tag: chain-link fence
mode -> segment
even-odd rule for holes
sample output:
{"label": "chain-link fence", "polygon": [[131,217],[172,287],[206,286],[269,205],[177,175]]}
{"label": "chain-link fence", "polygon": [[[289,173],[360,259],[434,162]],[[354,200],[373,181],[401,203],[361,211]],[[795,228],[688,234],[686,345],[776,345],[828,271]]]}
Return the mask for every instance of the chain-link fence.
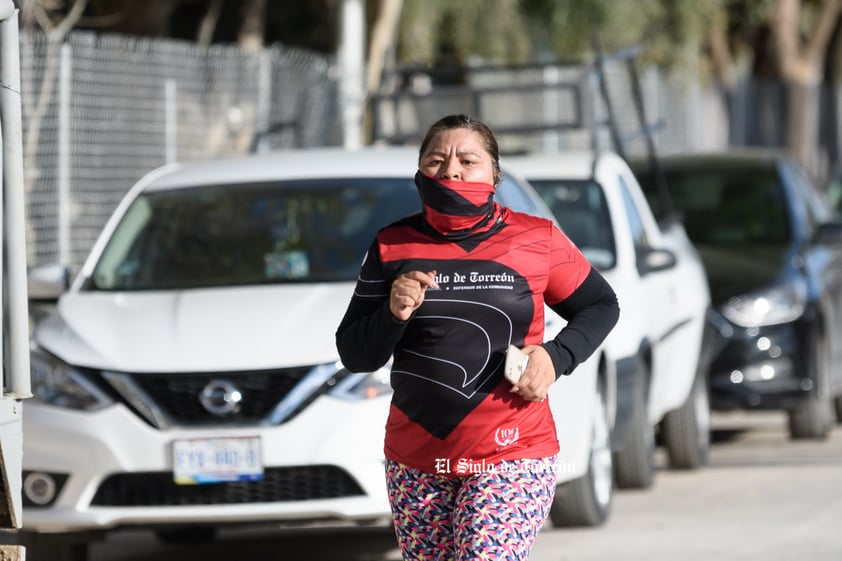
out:
{"label": "chain-link fence", "polygon": [[274,45],[254,54],[231,46],[213,46],[205,50],[186,42],[73,32],[64,43],[51,42],[43,33],[29,32],[21,36],[21,56],[29,260],[31,265],[59,262],[78,269],[111,212],[132,184],[151,169],[176,160],[198,160],[256,150],[339,144],[337,86],[332,61],[320,55]]}

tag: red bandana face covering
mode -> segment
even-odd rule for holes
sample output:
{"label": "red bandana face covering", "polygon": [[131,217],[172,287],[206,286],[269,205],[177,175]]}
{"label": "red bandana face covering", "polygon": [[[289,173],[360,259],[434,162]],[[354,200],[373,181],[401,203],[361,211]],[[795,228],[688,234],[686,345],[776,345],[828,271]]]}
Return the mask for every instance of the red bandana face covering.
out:
{"label": "red bandana face covering", "polygon": [[492,219],[499,214],[498,206],[493,200],[495,188],[492,184],[477,182],[468,182],[448,180],[438,180],[423,174],[419,171],[414,178],[423,207],[423,215],[425,220],[436,232],[449,239],[459,240],[487,230],[496,223]]}

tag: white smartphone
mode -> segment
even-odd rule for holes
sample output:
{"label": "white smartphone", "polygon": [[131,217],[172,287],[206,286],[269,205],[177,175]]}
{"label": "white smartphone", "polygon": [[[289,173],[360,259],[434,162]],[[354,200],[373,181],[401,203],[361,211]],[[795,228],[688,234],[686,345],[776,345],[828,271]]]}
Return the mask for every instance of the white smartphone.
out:
{"label": "white smartphone", "polygon": [[509,345],[507,350],[504,368],[504,377],[513,384],[517,384],[520,378],[527,368],[529,357],[514,345]]}

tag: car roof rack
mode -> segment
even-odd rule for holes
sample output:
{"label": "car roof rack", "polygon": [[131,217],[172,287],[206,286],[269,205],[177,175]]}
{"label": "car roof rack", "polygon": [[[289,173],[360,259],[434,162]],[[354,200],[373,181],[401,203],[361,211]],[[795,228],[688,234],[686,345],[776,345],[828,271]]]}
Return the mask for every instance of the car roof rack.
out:
{"label": "car roof rack", "polygon": [[[608,149],[627,160],[631,144],[642,141],[656,183],[660,201],[658,219],[663,226],[676,218],[658,158],[654,134],[665,126],[662,120],[651,122],[647,120],[637,61],[644,50],[640,44],[609,53],[603,53],[598,35],[592,37],[593,59],[560,60],[542,64],[421,67],[417,65],[407,66],[385,75],[379,92],[369,96],[370,138],[374,144],[418,144],[428,125],[445,114],[464,113],[480,119],[493,128],[500,144],[501,153],[509,155],[537,152],[553,153],[577,147],[597,153]],[[623,115],[633,114],[633,122],[628,125],[622,120],[618,105],[631,106]]]}
{"label": "car roof rack", "polygon": [[[656,187],[660,204],[656,218],[663,228],[680,218],[671,200],[663,169],[657,156],[657,150],[654,135],[666,125],[662,119],[652,123],[647,119],[643,94],[636,60],[643,53],[642,45],[636,45],[607,55],[602,52],[601,44],[598,35],[593,35],[592,42],[595,58],[594,65],[601,95],[607,114],[606,123],[610,130],[614,149],[623,159],[627,159],[626,145],[630,142],[642,139],[646,142],[646,156]],[[606,64],[610,61],[615,61],[623,64],[627,71],[630,84],[630,94],[634,105],[639,127],[623,134],[614,110],[608,83]]]}

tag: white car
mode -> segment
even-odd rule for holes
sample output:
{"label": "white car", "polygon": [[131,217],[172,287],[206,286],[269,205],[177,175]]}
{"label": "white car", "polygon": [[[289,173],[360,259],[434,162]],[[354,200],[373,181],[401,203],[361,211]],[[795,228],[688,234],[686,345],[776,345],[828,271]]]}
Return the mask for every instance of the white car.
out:
{"label": "white car", "polygon": [[[148,174],[131,189],[112,216],[71,287],[61,286],[66,271],[49,266],[30,271],[31,298],[58,297],[56,308],[35,326],[32,355],[34,397],[24,410],[24,528],[31,559],[57,561],[63,554],[84,558],[86,532],[126,527],[152,528],[166,541],[210,536],[227,524],[333,522],[369,523],[390,520],[383,466],[384,429],[391,394],[388,367],[372,373],[350,373],[338,361],[334,333],[348,304],[363,256],[379,227],[421,208],[413,180],[418,153],[408,147],[354,151],[315,149],[165,167]],[[559,481],[590,500],[584,507],[560,500],[552,514],[557,523],[601,522],[607,513],[612,487],[609,443],[614,382],[597,375],[604,363],[598,353],[553,388],[551,398],[561,440]],[[551,218],[551,212],[527,183],[506,177],[496,196],[504,206]],[[547,337],[555,335],[563,321],[550,311]]]}
{"label": "white car", "polygon": [[653,483],[655,434],[658,428],[673,467],[689,469],[704,465],[709,445],[710,417],[708,390],[703,367],[708,356],[706,339],[710,298],[704,265],[680,224],[674,223],[662,231],[653,214],[636,179],[626,162],[614,152],[582,152],[506,157],[504,163],[525,177],[535,188],[555,214],[559,225],[603,274],[617,293],[621,311],[618,323],[604,344],[604,354],[615,372],[618,386],[618,410],[613,439],[615,480],[619,487],[642,488]]}

